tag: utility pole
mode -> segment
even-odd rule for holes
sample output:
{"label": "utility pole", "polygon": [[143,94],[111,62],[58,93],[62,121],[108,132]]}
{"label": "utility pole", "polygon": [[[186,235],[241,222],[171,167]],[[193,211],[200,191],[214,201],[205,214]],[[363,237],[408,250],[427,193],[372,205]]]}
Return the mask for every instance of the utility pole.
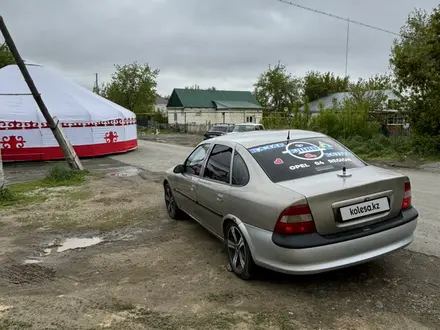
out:
{"label": "utility pole", "polygon": [[349,76],[348,75],[348,62],[349,48],[349,44],[350,26],[350,20],[351,19],[347,18],[347,24],[346,41],[346,46],[345,63],[345,77]]}
{"label": "utility pole", "polygon": [[83,167],[72,146],[63,131],[59,123],[58,119],[53,118],[50,114],[37,89],[24,63],[6,26],[2,16],[0,16],[0,30],[2,33],[6,43],[14,58],[33,96],[49,127],[52,131],[56,140],[61,148],[65,158],[71,168],[76,169],[83,170]]}
{"label": "utility pole", "polygon": [[98,77],[98,73],[96,73],[95,76],[95,93],[98,94],[99,94],[99,84]]}

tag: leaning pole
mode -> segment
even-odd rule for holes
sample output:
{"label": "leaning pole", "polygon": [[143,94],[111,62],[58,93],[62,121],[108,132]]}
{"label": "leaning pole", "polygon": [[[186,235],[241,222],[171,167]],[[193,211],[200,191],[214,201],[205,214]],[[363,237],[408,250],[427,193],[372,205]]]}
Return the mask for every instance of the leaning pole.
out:
{"label": "leaning pole", "polygon": [[22,74],[24,79],[28,86],[37,104],[47,123],[59,145],[68,164],[73,169],[83,170],[83,167],[73,147],[59,124],[59,121],[51,116],[40,94],[31,77],[23,60],[20,55],[16,46],[6,26],[2,16],[0,16],[0,30],[4,37],[5,41],[15,60]]}

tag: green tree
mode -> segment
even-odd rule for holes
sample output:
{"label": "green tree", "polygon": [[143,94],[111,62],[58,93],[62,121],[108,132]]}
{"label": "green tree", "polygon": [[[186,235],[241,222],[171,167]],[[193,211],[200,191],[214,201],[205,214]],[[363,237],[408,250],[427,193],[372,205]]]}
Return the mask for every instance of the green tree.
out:
{"label": "green tree", "polygon": [[414,132],[421,137],[429,139],[433,142],[431,146],[440,151],[440,113],[437,108],[440,103],[440,44],[439,40],[440,30],[440,5],[430,14],[421,10],[416,10],[410,14],[405,25],[401,29],[399,37],[395,39],[391,52],[390,61],[398,90],[405,95],[402,104],[409,122]]}
{"label": "green tree", "polygon": [[367,79],[360,78],[358,81],[350,83],[348,89],[351,97],[346,101],[352,105],[352,108],[356,108],[360,110],[369,112],[373,111],[377,112],[386,109],[388,97],[384,90],[392,90],[392,78],[388,75],[376,75]]}
{"label": "green tree", "polygon": [[254,93],[259,103],[267,110],[277,112],[292,111],[298,104],[300,100],[301,84],[301,80],[288,73],[285,66],[279,62],[274,66],[269,65],[269,69],[259,76],[257,81],[254,85]]}
{"label": "green tree", "polygon": [[101,95],[114,102],[136,113],[144,113],[153,111],[156,100],[157,77],[159,73],[159,69],[153,69],[147,64],[141,64],[135,62],[125,65],[115,65],[116,71],[112,76],[110,83],[104,84],[100,90]]}
{"label": "green tree", "polygon": [[349,87],[349,77],[342,77],[336,76],[331,72],[321,73],[317,71],[308,71],[303,80],[303,97],[310,102],[314,101],[320,98],[330,94],[341,92],[347,92]]}
{"label": "green tree", "polygon": [[15,60],[12,55],[6,43],[2,43],[1,45],[0,43],[0,68],[4,67],[8,65],[15,64]]}
{"label": "green tree", "polygon": [[185,86],[185,89],[187,89],[200,90],[201,89],[199,85],[197,84],[196,84],[189,86]]}

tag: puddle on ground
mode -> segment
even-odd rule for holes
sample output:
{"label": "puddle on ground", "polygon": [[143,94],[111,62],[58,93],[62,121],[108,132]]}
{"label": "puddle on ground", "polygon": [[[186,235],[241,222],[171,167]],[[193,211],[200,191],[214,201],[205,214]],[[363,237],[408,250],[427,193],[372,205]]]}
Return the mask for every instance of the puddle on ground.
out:
{"label": "puddle on ground", "polygon": [[116,172],[111,172],[108,174],[109,176],[128,177],[134,176],[138,175],[141,171],[141,170],[135,167],[134,167],[128,166],[130,167],[124,167],[118,168]]}
{"label": "puddle on ground", "polygon": [[[102,239],[99,237],[94,237],[92,238],[69,238],[59,245],[57,249],[57,252],[64,252],[64,251],[76,249],[89,247],[98,244],[102,242]],[[47,253],[46,249],[45,252]]]}

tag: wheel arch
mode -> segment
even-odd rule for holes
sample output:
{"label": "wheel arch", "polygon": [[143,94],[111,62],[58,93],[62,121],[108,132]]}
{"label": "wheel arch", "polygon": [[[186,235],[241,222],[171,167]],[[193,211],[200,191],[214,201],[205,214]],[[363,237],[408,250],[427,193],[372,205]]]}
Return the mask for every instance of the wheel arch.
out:
{"label": "wheel arch", "polygon": [[228,224],[229,223],[233,223],[238,226],[238,227],[242,233],[245,238],[252,256],[253,258],[254,254],[254,247],[250,236],[248,231],[247,231],[246,227],[242,221],[237,217],[233,215],[229,214],[225,216],[224,216],[222,220],[222,226],[223,240],[225,243],[226,239],[226,228]]}

